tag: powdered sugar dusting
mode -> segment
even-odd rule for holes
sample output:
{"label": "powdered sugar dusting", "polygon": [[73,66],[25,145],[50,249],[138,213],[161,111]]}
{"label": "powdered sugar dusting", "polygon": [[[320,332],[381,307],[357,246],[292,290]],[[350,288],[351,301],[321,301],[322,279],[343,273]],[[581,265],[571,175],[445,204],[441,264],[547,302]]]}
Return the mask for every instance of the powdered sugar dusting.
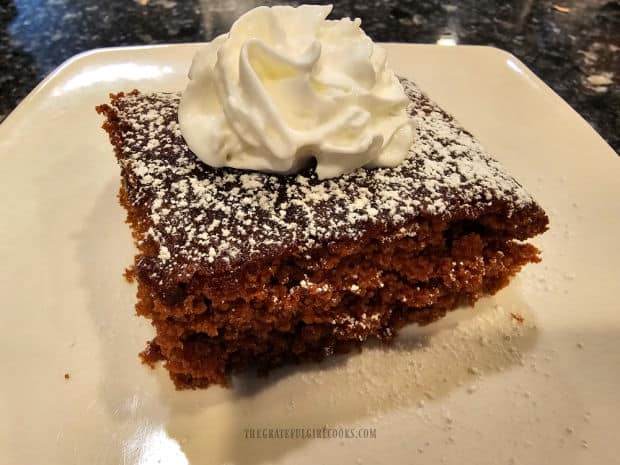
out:
{"label": "powdered sugar dusting", "polygon": [[415,234],[413,221],[421,215],[430,216],[472,218],[489,208],[501,209],[508,217],[516,210],[535,205],[528,193],[489,156],[471,134],[424,96],[414,84],[403,80],[405,90],[411,101],[408,111],[416,121],[418,135],[407,160],[396,168],[360,169],[341,177],[319,181],[310,170],[295,176],[282,176],[228,169],[214,169],[200,162],[184,143],[177,121],[179,95],[165,93],[126,95],[115,100],[113,105],[122,124],[123,148],[119,158],[126,175],[126,187],[130,202],[150,211],[150,227],[147,235],[159,246],[158,263],[164,275],[178,269],[177,263],[195,264],[205,268],[232,269],[245,261],[292,250],[301,252],[339,240],[361,239],[370,227],[399,235]]}

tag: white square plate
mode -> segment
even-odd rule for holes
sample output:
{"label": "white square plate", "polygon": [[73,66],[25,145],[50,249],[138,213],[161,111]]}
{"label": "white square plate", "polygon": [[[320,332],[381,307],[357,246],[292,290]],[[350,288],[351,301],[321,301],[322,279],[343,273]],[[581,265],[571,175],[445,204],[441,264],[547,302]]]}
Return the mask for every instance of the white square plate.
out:
{"label": "white square plate", "polygon": [[[191,59],[199,45],[185,45],[99,50],[75,57],[52,74],[0,125],[0,366],[3,372],[0,387],[0,464],[59,464],[354,463],[507,463],[600,464],[619,463],[618,447],[620,408],[620,310],[617,297],[620,274],[620,161],[610,148],[573,110],[513,56],[493,48],[387,44],[390,62],[397,72],[412,79],[475,135],[534,195],[551,217],[551,230],[535,241],[543,251],[544,263],[527,267],[506,290],[429,328],[405,330],[393,348],[369,347],[364,352],[314,365],[284,368],[261,380],[249,375],[235,378],[233,389],[176,392],[162,367],[150,371],[136,356],[153,333],[147,321],[133,315],[135,288],[123,279],[122,270],[132,261],[133,245],[117,198],[119,171],[94,106],[107,100],[108,93],[124,90],[174,91],[183,89]],[[321,428],[326,425],[336,428],[331,434],[371,435],[375,438],[250,439],[247,429],[280,428]],[[526,317],[522,324],[511,317],[511,312]]]}

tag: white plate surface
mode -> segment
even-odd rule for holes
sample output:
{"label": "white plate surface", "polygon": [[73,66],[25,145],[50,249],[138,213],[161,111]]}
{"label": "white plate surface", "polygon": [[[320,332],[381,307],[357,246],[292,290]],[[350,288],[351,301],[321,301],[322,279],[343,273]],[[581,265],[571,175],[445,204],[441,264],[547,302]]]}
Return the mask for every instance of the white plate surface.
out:
{"label": "white plate surface", "polygon": [[[620,214],[620,162],[608,145],[565,103],[513,56],[492,48],[387,44],[390,62],[397,72],[414,79],[428,94],[456,116],[530,190],[551,216],[551,230],[536,240],[544,254],[543,264],[530,266],[504,291],[425,330],[407,329],[393,348],[370,347],[365,352],[315,365],[280,369],[264,380],[247,375],[235,378],[233,389],[175,392],[164,369],[151,370],[140,364],[137,355],[153,332],[147,321],[133,315],[135,287],[125,282],[120,273],[132,261],[133,245],[116,196],[120,174],[94,106],[106,101],[108,93],[122,90],[167,91],[183,90],[195,45],[99,50],[76,57],[51,75],[0,125],[0,412],[0,464],[60,464],[357,463],[603,464],[620,463],[618,452],[620,405],[620,310],[618,302]],[[337,428],[361,428],[376,438],[246,439],[246,428],[320,428],[326,425]],[[523,325],[511,318],[510,312],[525,316]]]}

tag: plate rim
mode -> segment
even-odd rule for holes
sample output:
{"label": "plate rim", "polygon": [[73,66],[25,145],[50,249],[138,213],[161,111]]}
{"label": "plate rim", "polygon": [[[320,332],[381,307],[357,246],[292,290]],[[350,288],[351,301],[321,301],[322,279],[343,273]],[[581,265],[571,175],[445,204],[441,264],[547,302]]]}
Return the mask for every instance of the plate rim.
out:
{"label": "plate rim", "polygon": [[[160,44],[99,47],[78,53],[65,60],[55,68],[28,93],[9,113],[0,124],[0,131],[15,119],[21,115],[26,107],[35,103],[37,98],[64,73],[68,72],[74,67],[78,66],[84,61],[98,55],[112,54],[116,52],[147,52],[151,50],[158,50],[178,48],[189,48],[198,47],[210,43],[208,41],[200,42],[187,42]],[[403,48],[416,47],[440,50],[445,49],[462,49],[475,50],[492,55],[504,60],[510,60],[519,68],[519,72],[525,72],[528,78],[532,79],[548,93],[559,103],[563,104],[573,115],[578,117],[606,147],[614,157],[618,158],[614,150],[604,138],[594,129],[590,123],[540,77],[512,53],[504,49],[490,45],[472,45],[468,44],[449,46],[425,43],[391,42],[376,42],[380,45],[395,48]]]}

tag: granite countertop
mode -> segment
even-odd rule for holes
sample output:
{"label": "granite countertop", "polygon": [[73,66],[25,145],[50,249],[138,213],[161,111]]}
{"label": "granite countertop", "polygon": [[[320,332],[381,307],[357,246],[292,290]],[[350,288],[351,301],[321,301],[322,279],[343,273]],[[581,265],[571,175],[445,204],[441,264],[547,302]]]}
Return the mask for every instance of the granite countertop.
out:
{"label": "granite countertop", "polygon": [[[561,1],[515,0],[451,0],[347,0],[335,3],[333,17],[349,16],[360,17],[368,34],[376,41],[491,45],[507,50],[518,57],[560,95],[596,129],[616,151],[620,153],[620,0],[565,0]],[[227,30],[232,22],[244,11],[260,4],[294,4],[298,2],[266,2],[222,0],[80,0],[0,0],[0,121],[50,72],[72,55],[92,48],[130,45],[206,41]]]}

